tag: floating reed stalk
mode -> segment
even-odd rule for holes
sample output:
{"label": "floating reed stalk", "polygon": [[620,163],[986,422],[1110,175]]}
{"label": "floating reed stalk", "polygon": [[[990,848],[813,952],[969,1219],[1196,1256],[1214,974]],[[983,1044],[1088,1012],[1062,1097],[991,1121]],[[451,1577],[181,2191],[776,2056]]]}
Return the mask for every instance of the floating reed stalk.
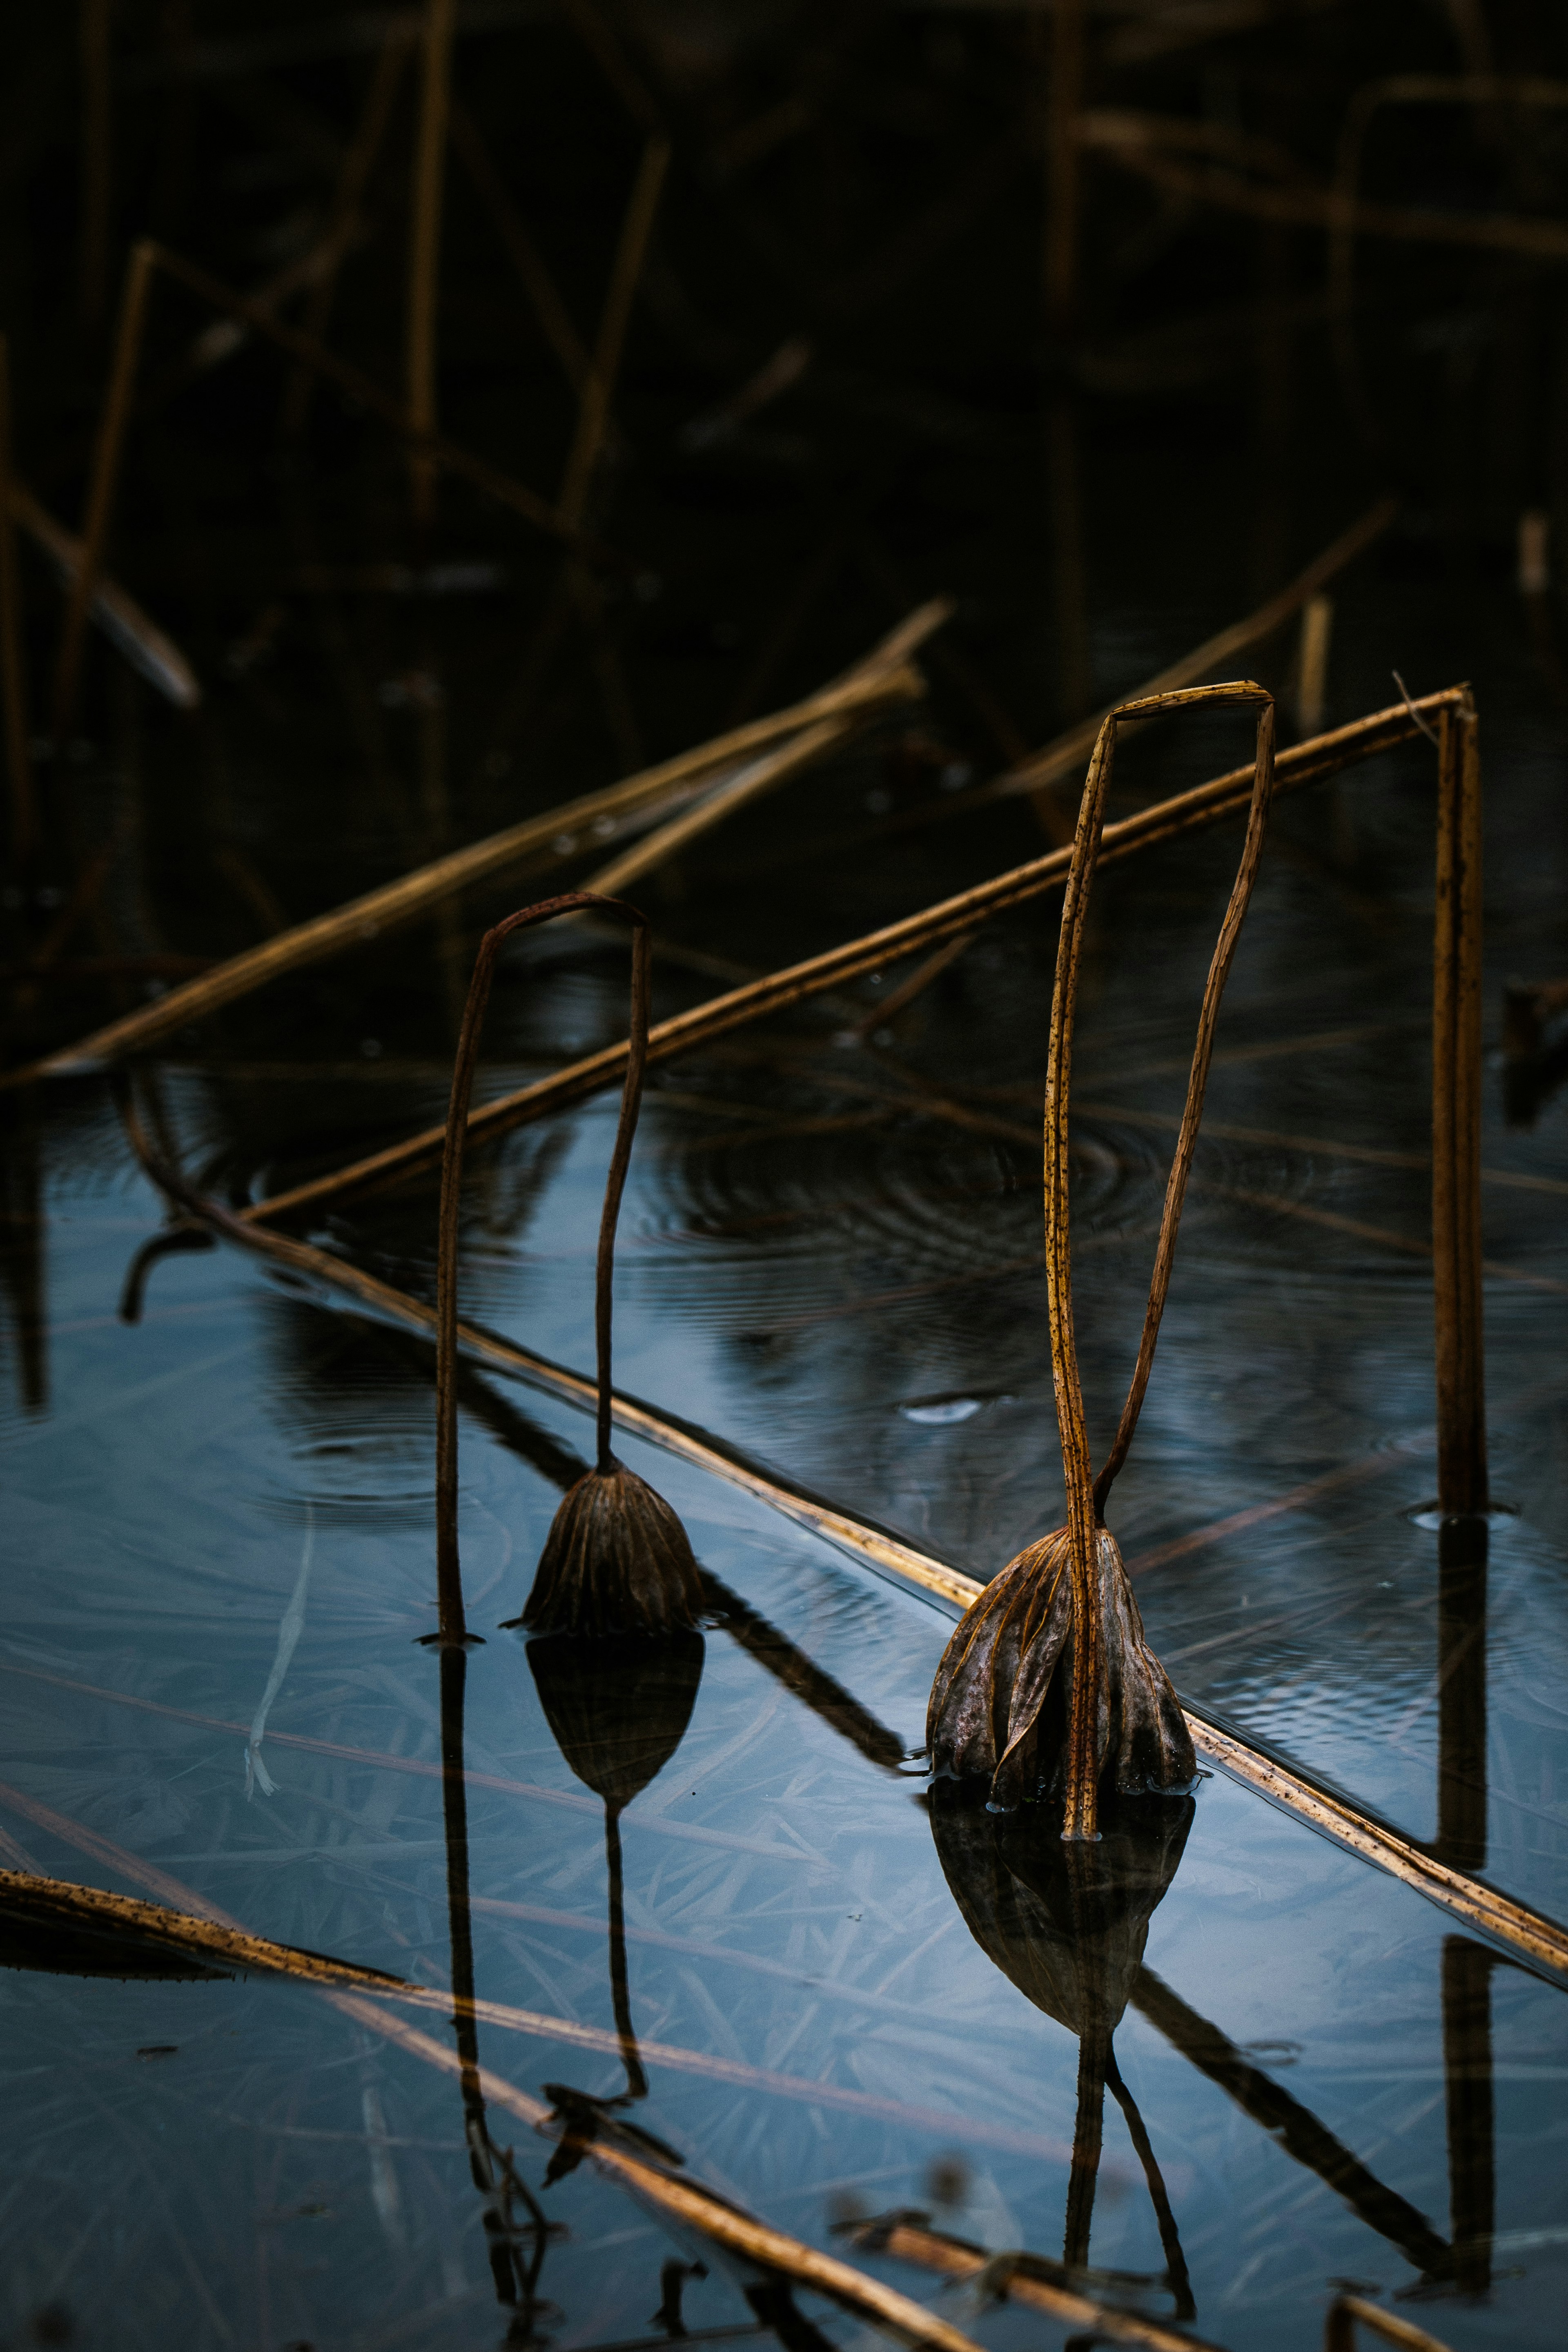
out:
{"label": "floating reed stalk", "polygon": [[[1131,698],[1152,698],[1194,683],[1271,637],[1329,582],[1387,530],[1398,510],[1397,499],[1385,495],[1310,562],[1292,582],[1238,622],[1234,622],[1140,685]],[[1077,770],[1093,748],[1108,713],[1103,710],[1067,730],[1049,744],[990,783],[951,799],[935,813],[946,818],[990,799],[1034,794]]]}
{"label": "floating reed stalk", "polygon": [[[1131,702],[1105,719],[1083,793],[1061,919],[1046,1086],[1045,1244],[1053,1375],[1068,1507],[1068,1525],[1027,1548],[984,1591],[950,1641],[933,1685],[926,1732],[932,1769],[941,1776],[984,1775],[994,1803],[1005,1808],[1061,1789],[1067,1840],[1097,1838],[1099,1784],[1106,1771],[1120,1793],[1172,1792],[1191,1786],[1195,1770],[1191,1738],[1169,1680],[1148,1647],[1120,1552],[1103,1520],[1109,1491],[1126,1458],[1145,1392],[1173,1265],[1177,1230],[1200,1121],[1219,1007],[1259,863],[1274,772],[1273,702],[1262,688],[1242,681]],[[1137,1363],[1112,1449],[1097,1480],[1091,1470],[1073,1328],[1068,1190],[1068,1143],[1072,1035],[1079,960],[1119,720],[1152,716],[1156,710],[1217,703],[1260,705],[1247,840],[1205,989],[1183,1122],[1173,1160]]]}
{"label": "floating reed stalk", "polygon": [[121,1018],[8,1081],[113,1061],[251,992],[271,980],[368,941],[482,881],[497,879],[537,854],[576,855],[601,835],[661,806],[683,803],[746,755],[800,736],[824,720],[854,716],[864,721],[910,697],[919,680],[910,657],[952,612],[950,600],[936,598],[921,606],[839,679],[805,700],[737,728],[604,789],[544,812],[312,919],[209,970],[196,989],[180,989]]}
{"label": "floating reed stalk", "polygon": [[[448,2010],[449,1997],[368,1969],[252,1937],[209,1902],[142,1858],[16,1790],[0,1788],[0,1801],[159,1897],[159,1906],[21,1873],[0,1871],[0,1907],[61,1926],[148,1943],[234,1966],[302,1979],[353,2023],[462,2083],[468,2065],[460,2053],[385,2011],[382,1998],[428,2010]],[[579,2148],[605,2173],[682,2232],[696,2229],[744,2263],[784,2275],[931,2352],[980,2352],[970,2337],[879,2282],[745,2213],[729,2200],[675,2172],[614,2131]],[[476,2095],[545,2136],[564,2139],[577,2124],[487,2069],[473,2069]],[[541,2020],[476,2000],[474,2013],[536,2032]],[[598,2047],[604,2038],[558,2019],[559,2037]],[[731,2062],[718,2061],[723,2077],[735,2079]]]}
{"label": "floating reed stalk", "polygon": [[[657,870],[682,850],[738,811],[844,744],[858,730],[856,717],[849,715],[821,722],[762,754],[714,786],[700,801],[621,853],[591,877],[587,887],[613,895]],[[910,698],[917,699],[924,688],[918,671],[904,672]]]}
{"label": "floating reed stalk", "polygon": [[95,445],[92,472],[83,527],[81,557],[67,606],[55,680],[53,724],[56,742],[62,747],[68,736],[74,716],[86,624],[102,563],[114,506],[126,427],[129,422],[156,249],[149,240],[136,244],[128,261],[118,332]]}
{"label": "floating reed stalk", "polygon": [[597,1465],[567,1493],[552,1523],[521,1622],[534,1632],[586,1634],[668,1632],[696,1624],[702,1605],[697,1567],[681,1523],[660,1496],[616,1460],[611,1448],[613,1265],[616,1227],[637,1125],[646,1066],[651,957],[647,919],[626,901],[579,891],[516,912],[490,929],[481,941],[463,1018],[448,1111],[440,1195],[437,1284],[437,1490],[439,1643],[466,1642],[458,1538],[457,1390],[457,1272],[460,1188],[468,1115],[479,1035],[500,946],[510,935],[574,911],[591,910],[630,927],[633,932],[630,1048],[600,1228],[595,1280],[595,1328],[597,1371]]}
{"label": "floating reed stalk", "polygon": [[[174,642],[155,624],[119,582],[100,568],[90,592],[89,616],[129,663],[176,709],[194,709],[202,700],[202,688],[188,661]],[[65,529],[21,481],[13,477],[9,488],[9,514],[46,556],[69,598],[82,572],[85,548],[81,540]]]}
{"label": "floating reed stalk", "polygon": [[990,2256],[984,2248],[930,2228],[925,2214],[910,2211],[847,2225],[846,2235],[867,2252],[905,2262],[958,2285],[968,2284],[987,2296],[1038,2311],[1078,2332],[1072,2340],[1087,2344],[1101,2341],[1146,2347],[1146,2352],[1217,2352],[1211,2340],[1200,2337],[1187,2330],[1100,2304],[1063,2283],[1059,2267],[1026,2257]]}
{"label": "floating reed stalk", "polygon": [[[649,1034],[649,1062],[666,1060],[961,932],[1063,885],[1072,855],[1065,846],[866,936],[751,982],[659,1024]],[[1420,735],[1423,718],[1463,698],[1468,689],[1456,687],[1366,717],[1279,755],[1275,789],[1298,788]],[[1256,771],[1249,764],[1105,827],[1098,863],[1102,866],[1239,814],[1249,804]],[[479,1109],[470,1119],[470,1141],[486,1139],[614,1085],[625,1072],[627,1048],[625,1042],[593,1054]],[[446,1130],[437,1127],[243,1211],[247,1222],[273,1219],[427,1167],[439,1158]],[[171,998],[58,1055],[9,1076],[8,1080],[82,1067],[90,1047],[100,1053],[106,1039],[120,1051],[131,1020],[144,1037],[146,1020],[165,1021]]]}
{"label": "floating reed stalk", "polygon": [[1326,2315],[1323,2339],[1324,2352],[1355,2352],[1357,2324],[1385,2342],[1402,2348],[1402,2352],[1449,2352],[1449,2347],[1428,2332],[1403,2317],[1353,2294],[1340,2294]]}
{"label": "floating reed stalk", "polygon": [[11,817],[10,849],[14,871],[22,869],[30,858],[37,840],[37,808],[29,751],[20,582],[16,558],[13,509],[12,425],[8,340],[0,334],[0,719],[3,723]]}
{"label": "floating reed stalk", "polygon": [[[407,421],[411,432],[419,443],[435,435],[437,421],[437,311],[452,40],[457,0],[426,0],[423,27],[421,100],[414,168],[408,292],[406,371]],[[436,473],[430,456],[416,446],[409,461],[416,535],[426,534],[434,521]]]}
{"label": "floating reed stalk", "polygon": [[1439,722],[1436,900],[1434,971],[1433,1068],[1433,1231],[1440,1509],[1446,1516],[1485,1512],[1488,1503],[1484,1389],[1480,1171],[1481,1054],[1482,813],[1477,717],[1468,699],[1443,711]]}
{"label": "floating reed stalk", "polygon": [[[1553,1979],[1568,1979],[1568,1929],[1475,1878],[1368,1812],[1310,1781],[1189,1708],[1184,1711],[1188,1733],[1208,1760],[1312,1828],[1430,1900],[1473,1932],[1492,1937]],[[613,1417],[620,1427],[736,1487],[874,1568],[963,1611],[983,1596],[986,1587],[881,1528],[770,1474],[699,1431],[634,1399],[614,1398]],[[307,1280],[346,1296],[374,1314],[433,1339],[437,1321],[434,1308],[332,1254],[258,1225],[199,1192],[153,1150],[123,1080],[120,1105],[133,1151],[153,1181],[192,1222]],[[477,1327],[458,1324],[457,1339],[466,1355],[586,1409],[597,1409],[597,1384]]]}

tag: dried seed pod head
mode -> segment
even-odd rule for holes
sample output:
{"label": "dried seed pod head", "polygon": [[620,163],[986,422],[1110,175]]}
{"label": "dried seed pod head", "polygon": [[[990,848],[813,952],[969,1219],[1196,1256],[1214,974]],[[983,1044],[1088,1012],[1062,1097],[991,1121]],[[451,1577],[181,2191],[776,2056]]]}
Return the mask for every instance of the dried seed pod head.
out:
{"label": "dried seed pod head", "polygon": [[655,1634],[696,1627],[702,1606],[699,1571],[685,1529],[674,1511],[647,1483],[611,1456],[608,1467],[589,1472],[569,1489],[559,1507],[542,1551],[532,1589],[520,1622],[533,1634],[566,1633],[581,1635]]}
{"label": "dried seed pod head", "polygon": [[1035,2005],[1080,2037],[1110,2034],[1121,2019],[1142,1961],[1150,1918],[1176,1874],[1195,1809],[1190,1797],[1141,1804],[1106,1803],[1098,1843],[1064,1843],[1037,1814],[998,1815],[979,1801],[979,1791],[950,1784],[933,1789],[931,1808],[933,1835],[944,1874],[971,1933],[990,1958]]}
{"label": "dried seed pod head", "polygon": [[[1003,1810],[1062,1793],[1074,1664],[1075,1632],[1069,1530],[1063,1527],[1026,1549],[981,1593],[953,1633],[937,1672],[928,1712],[927,1746],[933,1771],[939,1778],[985,1778],[991,1803]],[[1106,1527],[1095,1528],[1095,1556],[1104,1670],[1098,1681],[1094,1756],[1097,1780],[1123,1794],[1185,1794],[1193,1788],[1197,1768],[1184,1717],[1165,1672],[1145,1642],[1142,1620],[1118,1547]]]}
{"label": "dried seed pod head", "polygon": [[572,1771],[616,1814],[653,1780],[673,1757],[689,1722],[702,1672],[706,1646],[700,1633],[679,1630],[657,1642],[635,1636],[599,1638],[559,1634],[528,1643],[527,1657],[550,1727]]}

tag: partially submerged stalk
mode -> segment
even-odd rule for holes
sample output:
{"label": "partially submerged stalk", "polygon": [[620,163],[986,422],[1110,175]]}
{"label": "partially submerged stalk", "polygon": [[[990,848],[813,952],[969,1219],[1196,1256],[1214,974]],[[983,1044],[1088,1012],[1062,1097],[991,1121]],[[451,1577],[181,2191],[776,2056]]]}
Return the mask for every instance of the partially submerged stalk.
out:
{"label": "partially submerged stalk", "polygon": [[702,1604],[697,1567],[681,1523],[663,1499],[616,1459],[610,1445],[612,1296],[615,1233],[642,1097],[648,1025],[650,942],[647,918],[626,902],[588,892],[565,894],[512,914],[485,934],[475,963],[458,1048],[442,1164],[437,1279],[437,1522],[438,1643],[468,1642],[462,1599],[457,1518],[458,1234],[462,1168],[474,1069],[498,950],[507,936],[569,912],[591,908],[628,925],[634,933],[629,1055],[599,1233],[595,1293],[597,1365],[597,1465],[567,1493],[553,1521],[521,1622],[536,1633],[656,1632],[695,1625]]}
{"label": "partially submerged stalk", "polygon": [[[1219,1006],[1259,863],[1273,777],[1274,706],[1264,688],[1245,680],[1145,698],[1117,708],[1102,722],[1082,797],[1064,901],[1055,979],[1045,1105],[1045,1244],[1053,1377],[1068,1500],[1068,1524],[1024,1550],[980,1596],[955,1631],[938,1669],[928,1713],[927,1745],[938,1775],[984,1774],[999,1808],[1061,1790],[1066,1839],[1097,1838],[1099,1782],[1107,1774],[1123,1793],[1173,1792],[1191,1786],[1196,1769],[1190,1734],[1167,1675],[1144,1642],[1141,1616],[1104,1512],[1110,1486],[1126,1460],[1150,1375],[1203,1104]],[[1068,1139],[1072,1034],[1080,954],[1119,721],[1209,701],[1260,704],[1247,839],[1205,989],[1184,1117],[1170,1174],[1138,1360],[1111,1452],[1097,1479],[1092,1472],[1073,1327],[1068,1183]]]}

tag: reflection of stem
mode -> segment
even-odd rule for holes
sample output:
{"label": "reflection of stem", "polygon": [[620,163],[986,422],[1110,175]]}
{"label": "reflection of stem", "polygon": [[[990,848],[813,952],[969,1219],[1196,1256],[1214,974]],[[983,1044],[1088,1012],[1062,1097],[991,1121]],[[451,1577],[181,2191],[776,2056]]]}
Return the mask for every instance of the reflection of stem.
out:
{"label": "reflection of stem", "polygon": [[1286,2154],[1319,2177],[1373,2229],[1402,2251],[1417,2269],[1431,2278],[1452,2275],[1451,2248],[1403,2196],[1384,2185],[1305,2106],[1249,2060],[1217,2027],[1194,2011],[1146,1965],[1139,1967],[1131,1996],[1132,2003],[1175,2048],[1274,2137]]}
{"label": "reflection of stem", "polygon": [[1479,1156],[1481,1075],[1482,824],[1477,722],[1473,708],[1462,708],[1441,714],[1439,740],[1433,1049],[1433,1233],[1440,1510],[1447,1516],[1484,1512],[1489,1504],[1484,1390],[1481,1203]]}
{"label": "reflection of stem", "polygon": [[[479,2062],[469,1892],[464,1739],[467,1653],[454,1644],[440,1652],[441,1745],[454,2032],[458,2049],[467,2142],[473,2181],[484,2197],[487,2249],[499,2302],[530,2316],[547,2239],[547,2223],[539,2205],[512,2167],[510,2151],[497,2150],[489,2135]],[[510,2207],[514,2194],[524,2203],[531,2220],[531,2252],[525,2264]]]}
{"label": "reflection of stem", "polygon": [[1491,2242],[1495,2218],[1494,2124],[1489,1988],[1493,1954],[1464,1937],[1449,1936],[1444,1938],[1442,1970],[1443,2030],[1454,2277],[1461,2292],[1482,2294],[1490,2285]]}
{"label": "reflection of stem", "polygon": [[1103,2099],[1110,2044],[1099,2032],[1085,2032],[1079,2039],[1077,2109],[1064,2236],[1063,2263],[1071,2271],[1081,2271],[1088,2266],[1094,2198],[1102,2142]]}
{"label": "reflection of stem", "polygon": [[1176,2319],[1186,2322],[1195,2316],[1196,2306],[1173,2210],[1148,2132],[1132,2095],[1121,2075],[1111,2049],[1107,2052],[1104,2077],[1121,2108],[1135,2150],[1144,2171],[1166,2261],[1166,2276],[1174,2300]]}
{"label": "reflection of stem", "polygon": [[1485,1866],[1487,1849],[1487,1643],[1488,1526],[1478,1517],[1446,1520],[1439,1529],[1438,1654],[1438,1769],[1436,1857],[1454,1867],[1472,1872]]}
{"label": "reflection of stem", "polygon": [[1068,1842],[1065,1853],[1079,1978],[1079,2059],[1077,2107],[1062,2258],[1068,2270],[1082,2270],[1088,2266],[1095,2191],[1102,2143],[1103,2099],[1111,2038],[1103,1973],[1099,1958],[1103,1924],[1084,1844]]}
{"label": "reflection of stem", "polygon": [[624,1923],[622,1852],[619,1827],[619,1808],[606,1803],[605,1819],[609,1894],[609,1953],[613,2008],[627,2078],[626,2098],[636,2100],[647,2096],[648,2084],[641,2062],[630,2013]]}

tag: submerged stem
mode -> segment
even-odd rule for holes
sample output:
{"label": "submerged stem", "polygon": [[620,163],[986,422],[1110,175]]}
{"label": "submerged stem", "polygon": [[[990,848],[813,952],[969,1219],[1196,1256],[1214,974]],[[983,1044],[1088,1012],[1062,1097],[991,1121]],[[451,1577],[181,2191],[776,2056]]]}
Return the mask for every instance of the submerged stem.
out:
{"label": "submerged stem", "polygon": [[458,1039],[444,1144],[438,1222],[437,1285],[437,1517],[439,1643],[467,1642],[458,1538],[457,1386],[457,1263],[461,1180],[468,1109],[479,1039],[500,945],[511,933],[580,909],[593,908],[626,923],[634,929],[630,1052],[598,1245],[596,1307],[599,1386],[599,1467],[604,1470],[608,1459],[611,1276],[616,1223],[637,1117],[646,1057],[650,951],[647,917],[626,902],[586,891],[558,896],[510,915],[486,933],[478,952]]}
{"label": "submerged stem", "polygon": [[619,1808],[606,1802],[605,1815],[609,1906],[609,1956],[613,2008],[627,2080],[626,2098],[636,2100],[647,2096],[648,2084],[641,2061],[630,2012],[624,1918],[622,1852],[619,1830]]}

